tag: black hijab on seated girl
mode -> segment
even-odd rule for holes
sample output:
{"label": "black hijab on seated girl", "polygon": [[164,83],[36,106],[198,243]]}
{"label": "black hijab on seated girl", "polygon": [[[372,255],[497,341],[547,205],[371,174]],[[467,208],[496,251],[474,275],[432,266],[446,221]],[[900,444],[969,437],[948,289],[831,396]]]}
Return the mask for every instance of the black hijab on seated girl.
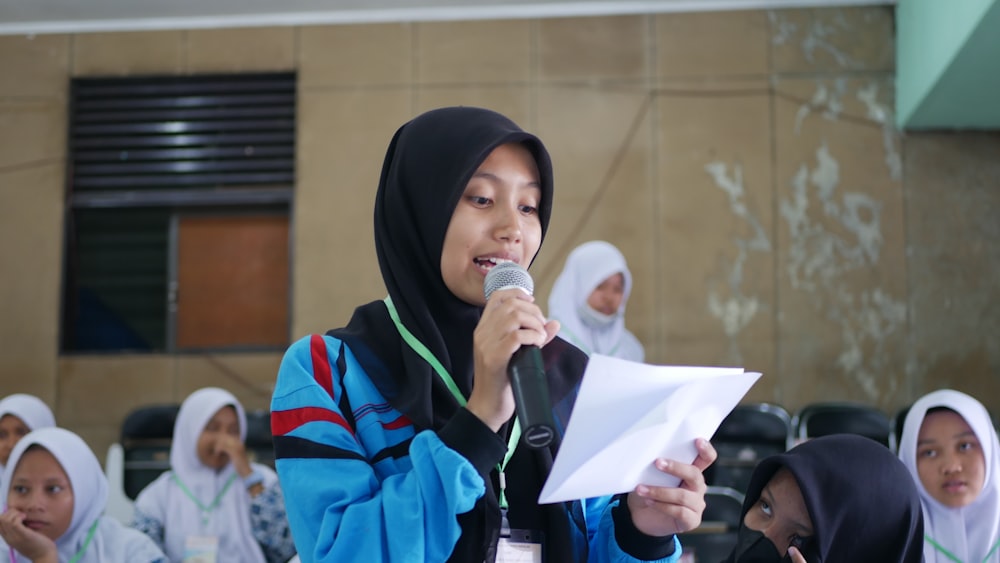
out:
{"label": "black hijab on seated girl", "polygon": [[[425,113],[398,130],[390,144],[381,175],[375,206],[375,233],[377,257],[385,284],[403,325],[439,359],[466,398],[473,386],[473,335],[483,308],[460,301],[444,284],[441,274],[441,253],[451,216],[473,173],[494,149],[506,143],[519,142],[529,149],[537,164],[543,196],[538,211],[544,237],[551,213],[553,186],[551,159],[540,141],[500,114],[477,108],[446,108]],[[430,365],[402,340],[382,300],[360,306],[346,327],[328,332],[348,344],[381,394],[419,429],[441,429],[455,414],[460,405]],[[506,470],[510,526],[544,531],[549,561],[585,561],[572,537],[587,533],[580,502],[539,506],[536,501],[551,467],[558,444],[547,449],[533,450],[518,446]],[[564,429],[588,358],[580,351],[557,337],[542,349],[557,425]],[[449,561],[480,561],[496,540],[501,527],[496,470],[485,494],[471,511],[459,516],[462,533]],[[496,446],[505,452],[507,443],[498,436]],[[509,422],[499,432],[507,437]]]}
{"label": "black hijab on seated girl", "polygon": [[[816,534],[802,545],[801,550],[808,563],[921,563],[923,547],[923,522],[919,494],[905,466],[883,444],[859,435],[839,434],[811,439],[784,453],[766,458],[754,469],[741,512],[744,517],[756,503],[771,478],[783,467],[790,471],[798,485]],[[769,540],[741,523],[738,544],[726,563],[743,563],[751,561],[789,561]]]}

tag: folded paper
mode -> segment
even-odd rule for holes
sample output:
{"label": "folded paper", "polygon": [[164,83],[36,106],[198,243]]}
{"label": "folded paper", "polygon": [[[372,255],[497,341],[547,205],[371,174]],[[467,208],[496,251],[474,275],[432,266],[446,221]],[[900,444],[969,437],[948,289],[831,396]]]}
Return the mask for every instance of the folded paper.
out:
{"label": "folded paper", "polygon": [[721,423],[760,377],[760,373],[745,372],[742,368],[724,368],[650,365],[596,354],[591,356],[564,436],[549,476],[540,494],[539,502],[543,504],[628,492],[640,484],[659,486],[677,486],[680,479],[657,470],[653,464],[658,457],[690,463],[697,458],[696,437],[710,439]]}

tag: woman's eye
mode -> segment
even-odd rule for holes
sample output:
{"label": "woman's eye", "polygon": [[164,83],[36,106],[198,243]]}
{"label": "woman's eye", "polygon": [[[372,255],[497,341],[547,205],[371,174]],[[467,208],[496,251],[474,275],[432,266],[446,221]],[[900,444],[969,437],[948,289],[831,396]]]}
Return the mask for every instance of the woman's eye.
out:
{"label": "woman's eye", "polygon": [[20,485],[16,485],[11,487],[11,489],[15,492],[19,494],[24,494],[27,492],[27,488],[24,486]]}
{"label": "woman's eye", "polygon": [[485,206],[490,203],[490,199],[486,197],[478,196],[468,196],[468,200],[474,205],[481,206]]}
{"label": "woman's eye", "polygon": [[769,516],[771,515],[771,508],[767,502],[763,500],[760,500],[760,508],[763,513]]}
{"label": "woman's eye", "polygon": [[63,487],[59,485],[53,485],[48,488],[49,492],[54,494],[57,493],[61,492],[63,489]]}
{"label": "woman's eye", "polygon": [[520,208],[521,212],[527,214],[533,214],[537,213],[537,207],[526,205],[521,205]]}
{"label": "woman's eye", "polygon": [[959,450],[962,451],[967,451],[973,449],[976,445],[975,443],[971,442],[964,442],[959,445]]}
{"label": "woman's eye", "polygon": [[934,450],[923,450],[918,452],[918,457],[928,458],[935,457],[936,455],[936,451]]}

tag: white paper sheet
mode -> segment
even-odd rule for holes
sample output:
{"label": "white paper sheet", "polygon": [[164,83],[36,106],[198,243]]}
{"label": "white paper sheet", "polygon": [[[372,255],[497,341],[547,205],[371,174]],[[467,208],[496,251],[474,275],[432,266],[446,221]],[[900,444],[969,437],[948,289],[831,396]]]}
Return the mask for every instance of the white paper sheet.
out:
{"label": "white paper sheet", "polygon": [[632,491],[639,483],[657,486],[676,486],[680,480],[656,469],[652,464],[659,457],[691,463],[698,455],[693,441],[699,437],[708,439],[761,375],[734,368],[655,366],[596,354],[591,356],[561,445],[550,474],[540,494],[539,503],[552,503]]}

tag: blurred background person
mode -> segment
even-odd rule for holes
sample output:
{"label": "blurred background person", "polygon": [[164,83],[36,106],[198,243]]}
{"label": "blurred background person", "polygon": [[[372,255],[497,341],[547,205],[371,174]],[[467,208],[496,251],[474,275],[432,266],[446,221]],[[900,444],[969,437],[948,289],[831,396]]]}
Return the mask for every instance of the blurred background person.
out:
{"label": "blurred background person", "polygon": [[[133,526],[145,533],[163,548],[170,561],[179,563],[199,549],[212,554],[211,561],[239,563],[274,563],[286,561],[295,554],[295,549],[287,521],[283,497],[276,473],[267,466],[250,462],[244,445],[247,429],[245,412],[240,402],[229,392],[221,388],[207,387],[194,392],[182,403],[175,423],[170,454],[171,468],[142,490],[136,498]],[[192,544],[192,538],[214,538],[214,542]]]}
{"label": "blurred background person", "polygon": [[28,394],[19,393],[10,395],[0,401],[0,474],[5,467],[13,449],[19,440],[31,431],[55,426],[55,420],[51,409],[38,397]]}
{"label": "blurred background person", "polygon": [[639,362],[644,361],[644,348],[637,338],[625,327],[624,312],[632,287],[632,277],[623,254],[613,245],[604,241],[591,241],[578,246],[569,254],[563,270],[554,283],[548,302],[549,318],[558,320],[561,324],[559,335],[572,343],[589,355],[596,353]]}

